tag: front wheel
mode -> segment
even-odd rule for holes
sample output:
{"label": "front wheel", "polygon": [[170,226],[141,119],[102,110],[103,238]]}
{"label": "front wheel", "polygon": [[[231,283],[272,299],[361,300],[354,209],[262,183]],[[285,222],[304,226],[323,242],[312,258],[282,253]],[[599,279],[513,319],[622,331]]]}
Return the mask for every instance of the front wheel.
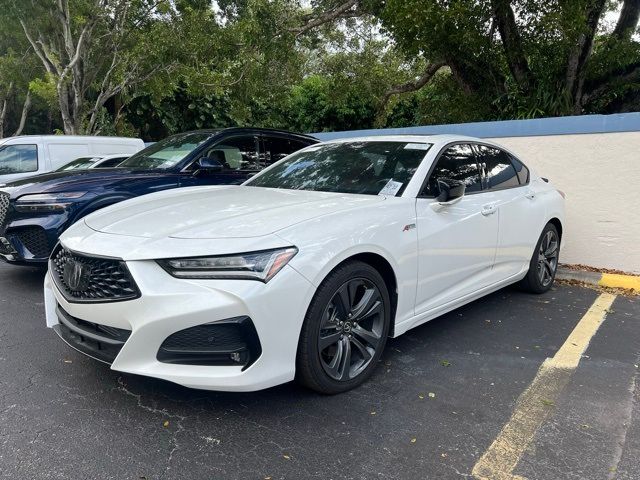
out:
{"label": "front wheel", "polygon": [[549,290],[553,284],[558,266],[560,239],[557,229],[552,223],[548,223],[545,227],[538,241],[530,262],[529,270],[526,276],[521,280],[519,285],[525,290],[534,293],[543,293]]}
{"label": "front wheel", "polygon": [[373,372],[385,346],[390,324],[390,298],[385,282],[378,271],[366,263],[353,261],[340,266],[327,277],[318,289],[311,303],[303,324],[298,351],[297,364],[297,378],[299,382],[312,389],[325,394],[334,394],[349,390],[363,383]]}

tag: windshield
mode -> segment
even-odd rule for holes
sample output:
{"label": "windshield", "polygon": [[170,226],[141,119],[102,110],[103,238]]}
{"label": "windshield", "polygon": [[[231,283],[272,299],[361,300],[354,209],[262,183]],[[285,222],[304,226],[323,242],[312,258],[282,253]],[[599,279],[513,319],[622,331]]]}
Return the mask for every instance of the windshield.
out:
{"label": "windshield", "polygon": [[71,170],[86,169],[88,168],[98,160],[98,158],[88,157],[82,157],[84,158],[79,158],[71,162],[64,165],[56,170],[58,172]]}
{"label": "windshield", "polygon": [[432,144],[392,141],[357,142],[337,143],[311,147],[290,156],[248,181],[245,185],[273,188],[365,194],[373,195],[382,194],[393,196],[401,194],[425,156]]}
{"label": "windshield", "polygon": [[179,163],[203,143],[213,136],[216,132],[195,132],[176,135],[167,138],[154,144],[135,154],[118,166],[122,168],[137,169],[169,169],[175,166]]}

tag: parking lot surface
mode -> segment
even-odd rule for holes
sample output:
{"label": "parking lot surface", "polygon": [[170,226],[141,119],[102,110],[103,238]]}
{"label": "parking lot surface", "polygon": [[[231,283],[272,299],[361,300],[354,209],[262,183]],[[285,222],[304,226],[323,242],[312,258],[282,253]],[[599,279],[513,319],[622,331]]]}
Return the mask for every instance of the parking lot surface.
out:
{"label": "parking lot surface", "polygon": [[616,297],[576,368],[550,380],[541,374],[545,359],[552,359],[561,348],[573,348],[566,340],[600,295],[596,291],[562,285],[539,297],[508,288],[472,303],[390,341],[376,375],[362,387],[339,396],[321,396],[292,384],[254,393],[222,393],[191,390],[158,380],[121,374],[70,349],[45,327],[41,288],[43,271],[1,265],[0,270],[0,478],[72,479],[418,479],[482,478],[477,466],[509,436],[512,449],[488,460],[498,464],[486,478],[571,479],[640,479],[640,390],[637,384],[640,343],[640,303],[636,298]]}

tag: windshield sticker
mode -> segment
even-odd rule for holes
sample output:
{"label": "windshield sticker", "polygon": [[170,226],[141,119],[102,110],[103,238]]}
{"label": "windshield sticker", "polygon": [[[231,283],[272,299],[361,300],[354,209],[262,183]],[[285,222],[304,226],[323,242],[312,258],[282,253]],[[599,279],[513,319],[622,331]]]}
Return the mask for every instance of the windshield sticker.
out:
{"label": "windshield sticker", "polygon": [[378,194],[379,195],[391,196],[395,196],[400,189],[402,187],[403,183],[394,181],[393,179],[390,179],[387,183]]}
{"label": "windshield sticker", "polygon": [[431,144],[423,143],[407,143],[409,144],[405,145],[404,149],[411,150],[429,150]]}

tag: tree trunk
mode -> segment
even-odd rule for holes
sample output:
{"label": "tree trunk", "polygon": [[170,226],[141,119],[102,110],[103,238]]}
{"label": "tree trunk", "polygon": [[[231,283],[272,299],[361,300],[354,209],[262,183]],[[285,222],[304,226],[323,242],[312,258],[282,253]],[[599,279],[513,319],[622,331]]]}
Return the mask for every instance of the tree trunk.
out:
{"label": "tree trunk", "polygon": [[633,34],[637,26],[640,19],[640,0],[625,0],[617,23],[613,33],[614,36],[622,40],[629,40]]}
{"label": "tree trunk", "polygon": [[515,15],[511,6],[509,0],[492,0],[495,21],[502,40],[502,44],[509,68],[515,80],[525,93],[531,89],[533,82],[532,73],[529,67],[522,43],[521,37],[516,24]]}
{"label": "tree trunk", "polygon": [[21,134],[24,129],[26,122],[27,117],[31,104],[31,93],[28,89],[26,96],[23,106],[20,121],[18,127],[13,136],[17,136]]}
{"label": "tree trunk", "polygon": [[8,98],[12,90],[13,86],[13,82],[10,83],[5,96],[2,102],[2,106],[0,109],[0,138],[4,138],[4,126],[6,119],[7,110],[8,104]]}
{"label": "tree trunk", "polygon": [[572,109],[572,113],[578,115],[582,112],[582,93],[585,77],[585,67],[592,50],[593,42],[597,29],[600,18],[606,4],[606,0],[593,0],[585,13],[587,20],[584,28],[584,32],[580,34],[573,49],[568,58],[567,65],[565,83],[565,88],[571,100]]}

